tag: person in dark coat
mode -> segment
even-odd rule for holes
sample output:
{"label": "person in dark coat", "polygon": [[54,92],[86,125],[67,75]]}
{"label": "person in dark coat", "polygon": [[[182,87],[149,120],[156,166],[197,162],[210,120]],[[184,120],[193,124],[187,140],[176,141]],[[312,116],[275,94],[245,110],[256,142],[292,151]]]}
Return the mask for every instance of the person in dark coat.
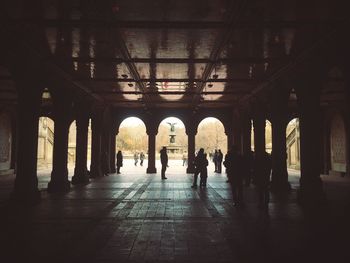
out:
{"label": "person in dark coat", "polygon": [[198,176],[201,172],[203,167],[204,159],[204,149],[202,148],[201,147],[197,154],[194,161],[195,170],[194,175],[194,179],[193,183],[191,187],[193,188],[197,188],[197,184]]}
{"label": "person in dark coat", "polygon": [[121,151],[119,150],[117,153],[117,158],[116,156],[117,161],[116,162],[117,170],[117,174],[120,174],[120,169],[123,165],[123,156]]}
{"label": "person in dark coat", "polygon": [[213,154],[213,158],[212,159],[215,166],[215,168],[214,172],[217,173],[218,171],[218,161],[217,163],[218,156],[218,152],[216,149],[215,152]]}
{"label": "person in dark coat", "polygon": [[269,201],[269,194],[270,176],[272,167],[270,155],[266,152],[261,153],[257,154],[256,159],[256,177],[255,179],[258,192],[259,202],[259,207],[266,209],[267,209]]}
{"label": "person in dark coat", "polygon": [[145,158],[145,156],[143,152],[141,152],[140,155],[140,166],[143,166],[143,162]]}
{"label": "person in dark coat", "polygon": [[242,158],[238,151],[237,147],[233,146],[231,148],[225,156],[224,165],[226,167],[227,177],[228,175],[228,180],[231,186],[233,198],[234,206],[241,207],[243,206],[243,186],[242,163]]}
{"label": "person in dark coat", "polygon": [[223,155],[220,149],[218,150],[217,159],[217,173],[221,173],[222,171],[222,167]]}
{"label": "person in dark coat", "polygon": [[167,179],[167,177],[165,177],[165,173],[166,169],[168,166],[168,159],[167,150],[165,146],[163,146],[163,147],[160,151],[160,156],[162,168],[161,171],[161,179]]}
{"label": "person in dark coat", "polygon": [[207,169],[207,167],[209,163],[207,159],[207,154],[204,154],[203,159],[203,161],[200,174],[200,187],[206,187],[208,174]]}

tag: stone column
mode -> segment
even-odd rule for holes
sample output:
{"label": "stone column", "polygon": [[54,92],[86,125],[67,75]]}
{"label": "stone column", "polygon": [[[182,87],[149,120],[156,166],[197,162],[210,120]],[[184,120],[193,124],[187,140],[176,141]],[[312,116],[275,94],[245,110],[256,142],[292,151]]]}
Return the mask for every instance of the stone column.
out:
{"label": "stone column", "polygon": [[[320,100],[320,94],[317,88],[312,88],[315,83],[308,84],[310,85],[301,86],[299,92],[297,91],[299,107],[300,109],[300,145],[301,157],[300,161],[301,169],[300,188],[298,192],[298,201],[304,205],[312,205],[323,203],[325,200],[325,196],[320,175],[320,163],[321,159],[320,154],[320,145],[321,141],[320,126],[321,115]],[[320,85],[314,85],[318,87]]]}
{"label": "stone column", "polygon": [[287,160],[286,145],[286,133],[287,119],[285,115],[275,109],[272,115],[272,167],[271,186],[271,190],[278,192],[285,192],[290,190],[290,185],[288,181]]}
{"label": "stone column", "polygon": [[253,118],[254,137],[254,146],[255,153],[260,153],[265,152],[265,129],[266,121],[264,117],[262,116],[257,116]]}
{"label": "stone column", "polygon": [[54,135],[53,158],[53,169],[51,175],[51,179],[48,185],[48,192],[62,192],[70,190],[70,183],[68,179],[67,159],[68,157],[68,140],[70,120],[69,111],[63,100],[59,99],[57,104],[55,105],[54,114]]}
{"label": "stone column", "polygon": [[88,135],[89,117],[86,113],[81,115],[77,117],[76,124],[76,130],[77,128],[76,137],[76,158],[74,174],[72,178],[72,184],[85,184],[89,182],[89,177],[87,167],[87,153]]}
{"label": "stone column", "polygon": [[114,125],[113,126],[110,135],[110,170],[111,173],[116,173],[116,129]]}
{"label": "stone column", "polygon": [[157,134],[156,129],[153,129],[147,128],[148,142],[148,166],[146,172],[149,173],[156,173],[157,171],[155,163],[156,161],[155,155],[156,147],[156,136]]}
{"label": "stone column", "polygon": [[249,118],[244,117],[242,120],[242,145],[243,153],[247,153],[251,151],[251,119]]}
{"label": "stone column", "polygon": [[188,136],[188,166],[186,170],[187,173],[194,173],[195,169],[194,165],[195,153],[195,136],[197,132],[194,130],[187,130],[186,133]]}
{"label": "stone column", "polygon": [[12,197],[16,201],[23,203],[34,204],[40,201],[40,193],[38,189],[37,168],[37,158],[38,136],[38,129],[39,111],[41,103],[41,92],[31,88],[30,84],[26,82],[24,83],[15,83],[18,84],[18,99],[17,122],[17,144],[16,159],[17,163],[16,168],[16,175]]}
{"label": "stone column", "polygon": [[91,155],[90,176],[92,178],[94,178],[102,176],[101,161],[101,142],[102,122],[102,118],[101,109],[94,109],[91,125],[92,131]]}

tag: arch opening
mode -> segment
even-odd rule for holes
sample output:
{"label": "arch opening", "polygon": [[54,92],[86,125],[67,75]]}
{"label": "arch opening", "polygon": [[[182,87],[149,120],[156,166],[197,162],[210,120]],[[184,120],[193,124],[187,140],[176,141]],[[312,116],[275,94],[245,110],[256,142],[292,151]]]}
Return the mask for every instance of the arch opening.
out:
{"label": "arch opening", "polygon": [[52,168],[53,155],[54,139],[54,122],[51,118],[44,116],[46,117],[41,117],[39,118],[38,127],[38,136],[37,159],[37,169],[39,173],[39,174],[47,172],[51,172]]}

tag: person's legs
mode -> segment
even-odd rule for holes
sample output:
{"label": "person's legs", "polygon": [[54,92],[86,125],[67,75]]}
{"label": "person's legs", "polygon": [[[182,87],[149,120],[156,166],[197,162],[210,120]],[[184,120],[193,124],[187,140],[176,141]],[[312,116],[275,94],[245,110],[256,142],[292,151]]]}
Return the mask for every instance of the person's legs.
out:
{"label": "person's legs", "polygon": [[166,179],[165,174],[166,169],[166,165],[162,165],[161,173],[161,177],[162,179]]}
{"label": "person's legs", "polygon": [[220,162],[219,161],[218,166],[217,170],[218,168],[217,172],[220,173],[222,172],[222,163]]}
{"label": "person's legs", "polygon": [[199,171],[197,170],[195,170],[194,177],[194,179],[192,187],[197,187],[197,183]]}
{"label": "person's legs", "polygon": [[117,166],[117,174],[120,174],[120,166]]}

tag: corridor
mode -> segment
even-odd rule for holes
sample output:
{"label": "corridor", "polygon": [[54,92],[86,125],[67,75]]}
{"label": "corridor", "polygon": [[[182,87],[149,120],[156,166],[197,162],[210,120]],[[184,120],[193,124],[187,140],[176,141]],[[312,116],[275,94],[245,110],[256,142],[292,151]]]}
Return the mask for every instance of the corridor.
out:
{"label": "corridor", "polygon": [[[42,200],[39,205],[31,207],[7,206],[6,201],[13,187],[10,177],[2,178],[0,184],[1,211],[5,211],[1,217],[1,246],[8,256],[20,262],[26,258],[35,259],[39,262],[204,262],[258,262],[278,262],[346,262],[346,242],[349,232],[348,223],[349,217],[344,215],[346,202],[349,198],[350,179],[322,175],[329,203],[315,214],[305,214],[296,203],[296,192],[295,188],[298,183],[299,175],[288,176],[293,189],[284,199],[272,196],[267,213],[258,209],[254,186],[245,188],[245,209],[236,209],[232,204],[231,193],[224,174],[214,174],[209,166],[209,183],[207,189],[190,189],[192,175],[181,172],[182,166],[167,174],[168,180],[160,181],[160,174],[148,174],[140,172],[140,168],[131,166],[128,172],[126,167],[121,175],[113,174],[109,176],[91,180],[91,184],[75,186],[67,194],[47,194],[47,183],[50,179],[49,174],[38,175]],[[180,161],[171,161],[174,165]]]}

